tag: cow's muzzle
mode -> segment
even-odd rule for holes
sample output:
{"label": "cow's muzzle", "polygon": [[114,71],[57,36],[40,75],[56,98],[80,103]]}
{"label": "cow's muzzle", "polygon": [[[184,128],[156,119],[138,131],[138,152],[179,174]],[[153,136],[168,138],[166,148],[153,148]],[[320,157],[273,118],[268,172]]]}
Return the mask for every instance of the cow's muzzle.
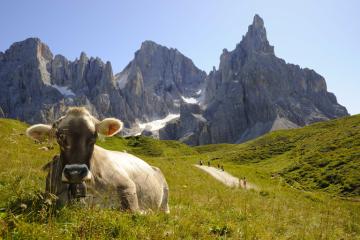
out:
{"label": "cow's muzzle", "polygon": [[62,181],[68,183],[75,184],[79,184],[85,181],[90,180],[92,175],[86,164],[73,164],[69,165],[65,165],[65,166],[62,173]]}

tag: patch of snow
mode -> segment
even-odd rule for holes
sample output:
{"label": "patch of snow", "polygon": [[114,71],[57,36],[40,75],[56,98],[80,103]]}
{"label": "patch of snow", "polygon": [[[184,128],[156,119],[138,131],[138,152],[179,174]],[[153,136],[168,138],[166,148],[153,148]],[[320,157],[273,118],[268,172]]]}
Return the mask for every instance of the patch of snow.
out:
{"label": "patch of snow", "polygon": [[203,122],[204,122],[208,121],[200,114],[192,114],[193,116]]}
{"label": "patch of snow", "polygon": [[174,106],[179,107],[180,107],[180,100],[179,99],[175,99],[174,101],[173,99]]}
{"label": "patch of snow", "polygon": [[198,95],[200,95],[202,91],[202,89],[199,90],[195,93]]}
{"label": "patch of snow", "polygon": [[181,96],[184,102],[192,104],[197,104],[200,102],[195,98],[191,98],[193,97],[187,98],[183,96]]}
{"label": "patch of snow", "polygon": [[69,87],[65,86],[61,86],[55,84],[51,85],[51,86],[59,91],[63,96],[68,97],[75,96],[75,94]]}
{"label": "patch of snow", "polygon": [[139,126],[139,132],[134,135],[140,135],[143,130],[154,131],[160,130],[161,128],[165,127],[166,123],[176,118],[180,117],[180,114],[170,114],[165,117],[166,118],[155,120],[150,122],[144,123],[140,123]]}
{"label": "patch of snow", "polygon": [[196,99],[198,99],[198,103],[200,106],[204,106],[205,96],[205,91],[202,91],[198,98]]}

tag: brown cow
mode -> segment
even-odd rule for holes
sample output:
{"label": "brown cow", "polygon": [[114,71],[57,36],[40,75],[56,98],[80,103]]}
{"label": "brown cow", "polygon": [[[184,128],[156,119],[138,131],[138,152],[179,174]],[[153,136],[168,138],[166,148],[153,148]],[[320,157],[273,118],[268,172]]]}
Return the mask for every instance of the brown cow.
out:
{"label": "brown cow", "polygon": [[55,137],[60,147],[60,155],[56,156],[45,168],[49,171],[46,182],[46,191],[55,194],[58,198],[60,203],[67,203],[73,198],[81,198],[85,203],[111,207],[117,207],[135,212],[142,212],[159,209],[169,214],[168,197],[168,185],[160,169],[151,166],[139,158],[127,153],[107,150],[95,145],[98,134],[106,136],[113,136],[121,130],[123,125],[119,119],[107,118],[101,121],[97,120],[84,108],[70,108],[66,115],[57,120],[52,126],[41,124],[34,125],[28,128],[26,132],[29,137],[38,140]]}

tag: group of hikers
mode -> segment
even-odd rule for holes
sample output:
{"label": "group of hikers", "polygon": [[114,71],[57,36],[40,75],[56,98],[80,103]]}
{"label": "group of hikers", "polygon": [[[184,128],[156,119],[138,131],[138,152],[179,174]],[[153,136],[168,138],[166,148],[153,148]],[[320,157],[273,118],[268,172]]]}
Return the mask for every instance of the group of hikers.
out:
{"label": "group of hikers", "polygon": [[[223,171],[224,171],[224,166],[219,164],[217,164],[217,168]],[[200,166],[203,166],[204,164],[202,160],[200,160],[199,163]],[[208,168],[209,167],[211,166],[210,161],[207,162],[207,163]]]}
{"label": "group of hikers", "polygon": [[247,182],[246,177],[243,177],[240,181],[240,186],[242,182],[242,186],[245,190],[246,188]]}
{"label": "group of hikers", "polygon": [[[239,179],[239,183],[245,190],[247,186],[247,182],[246,177],[241,178]],[[219,164],[217,164],[217,168],[223,171],[224,171],[224,166]],[[199,163],[200,166],[203,166],[204,164],[202,160],[200,160]],[[209,167],[211,166],[210,161],[207,162],[207,163],[208,168]]]}

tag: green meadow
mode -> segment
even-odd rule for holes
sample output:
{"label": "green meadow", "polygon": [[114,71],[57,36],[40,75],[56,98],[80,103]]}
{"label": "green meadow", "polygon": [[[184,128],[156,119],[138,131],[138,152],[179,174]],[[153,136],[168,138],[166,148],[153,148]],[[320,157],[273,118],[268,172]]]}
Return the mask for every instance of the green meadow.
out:
{"label": "green meadow", "polygon": [[[298,129],[276,131],[244,144],[222,144],[191,147],[175,141],[160,141],[145,137],[114,138],[100,139],[97,144],[107,149],[129,152],[160,168],[163,172],[168,182],[170,190],[170,214],[154,213],[143,215],[121,212],[115,209],[86,208],[75,204],[58,208],[54,207],[54,197],[44,193],[46,172],[42,171],[42,166],[51,160],[58,151],[58,147],[52,143],[35,143],[24,135],[27,125],[16,120],[0,119],[0,238],[7,239],[360,239],[360,115],[319,123]],[[223,165],[226,171],[238,177],[246,177],[248,182],[256,186],[255,190],[234,189],[225,186],[206,173],[194,167],[200,160]],[[46,151],[40,148],[52,145],[54,149]]]}

